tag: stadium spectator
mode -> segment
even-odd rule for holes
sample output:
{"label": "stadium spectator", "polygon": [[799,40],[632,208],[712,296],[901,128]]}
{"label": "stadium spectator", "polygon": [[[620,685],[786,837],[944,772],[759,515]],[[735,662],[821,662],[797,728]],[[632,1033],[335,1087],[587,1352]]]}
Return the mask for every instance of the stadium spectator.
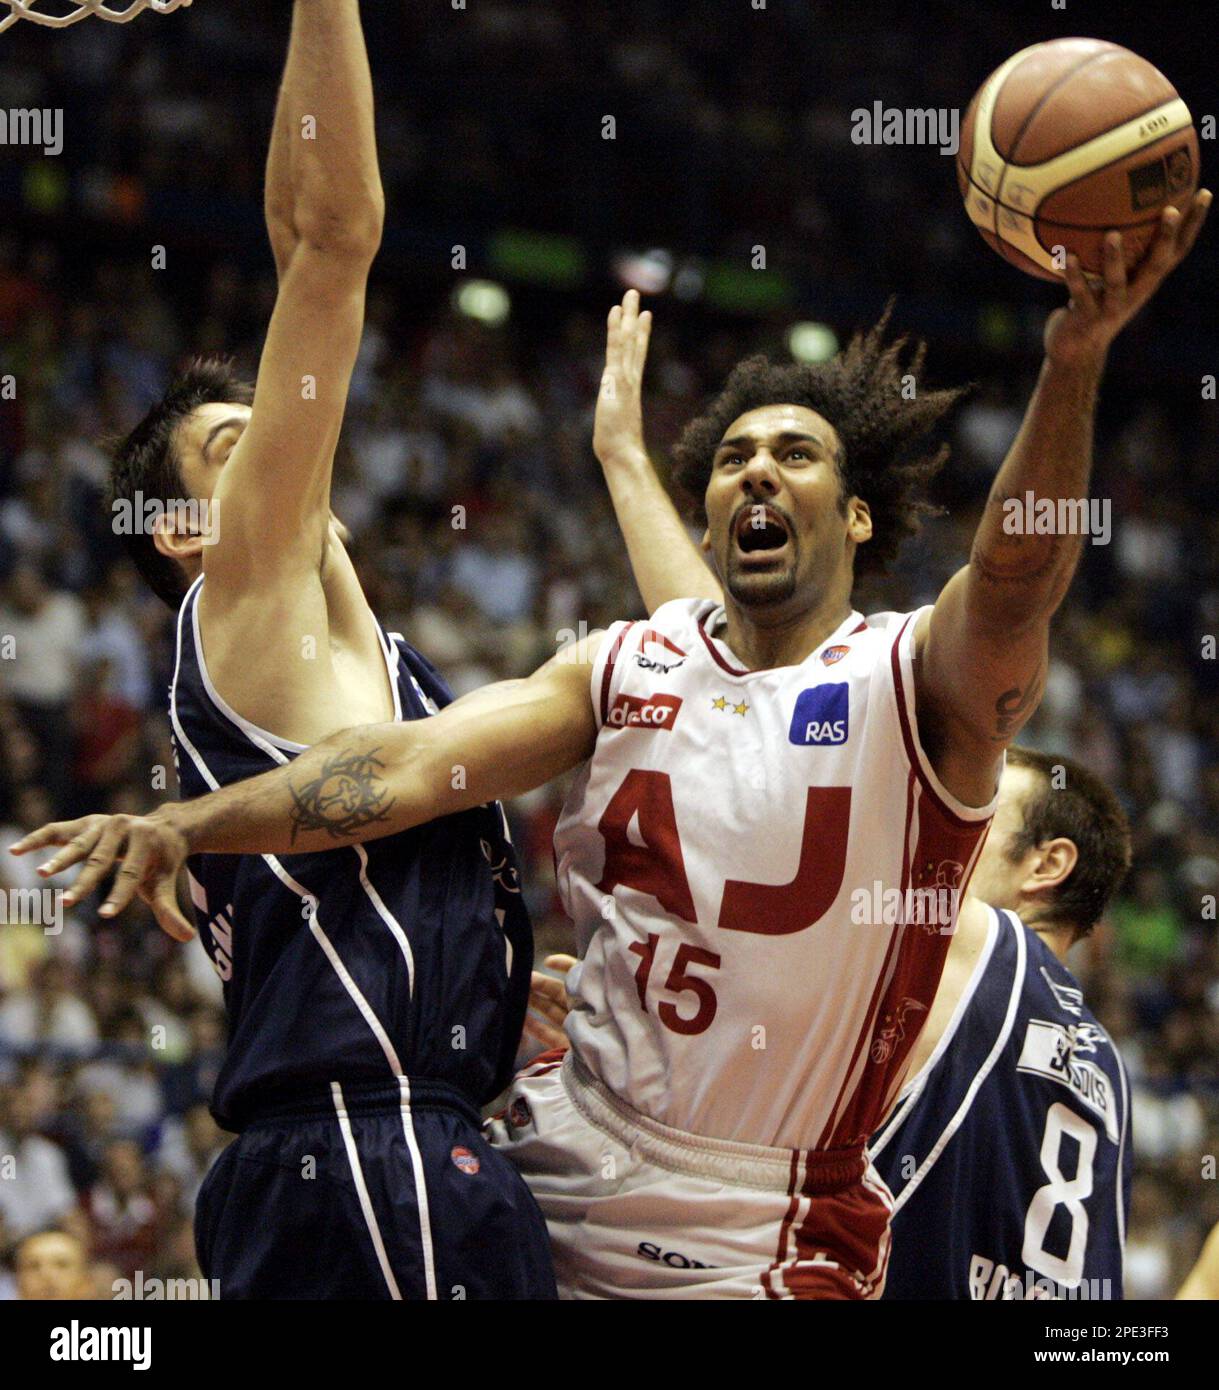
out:
{"label": "stadium spectator", "polygon": [[88,1299],[93,1296],[93,1287],[87,1262],[85,1246],[79,1237],[63,1231],[47,1230],[27,1236],[18,1246],[15,1257],[16,1294],[19,1299],[30,1301],[54,1301]]}
{"label": "stadium spectator", "polygon": [[27,1085],[19,1082],[0,1086],[0,1164],[4,1169],[0,1183],[0,1212],[10,1236],[19,1239],[62,1220],[76,1205],[76,1194],[71,1182],[66,1158],[60,1146],[36,1132],[33,1098]]}
{"label": "stadium spectator", "polygon": [[111,1141],[103,1153],[101,1178],[84,1195],[83,1205],[90,1229],[92,1250],[99,1260],[113,1264],[124,1278],[132,1278],[137,1269],[149,1270],[157,1250],[159,1215],[151,1194],[144,1158],[137,1143],[123,1139]]}

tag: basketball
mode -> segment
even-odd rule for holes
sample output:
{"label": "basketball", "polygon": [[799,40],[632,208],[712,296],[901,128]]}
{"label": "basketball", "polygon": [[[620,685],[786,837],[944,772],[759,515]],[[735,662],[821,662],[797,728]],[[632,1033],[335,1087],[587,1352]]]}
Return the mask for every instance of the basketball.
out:
{"label": "basketball", "polygon": [[1077,255],[1085,274],[1100,274],[1104,233],[1111,229],[1122,231],[1129,271],[1141,261],[1153,241],[1163,208],[1171,204],[1185,211],[1198,185],[1199,148],[1190,112],[1169,80],[1150,63],[1114,43],[1084,38],[1065,38],[1024,48],[994,71],[974,96],[963,121],[957,163],[958,181],[968,215],[988,243],[1010,262],[1034,276],[1060,281],[1068,252]]}

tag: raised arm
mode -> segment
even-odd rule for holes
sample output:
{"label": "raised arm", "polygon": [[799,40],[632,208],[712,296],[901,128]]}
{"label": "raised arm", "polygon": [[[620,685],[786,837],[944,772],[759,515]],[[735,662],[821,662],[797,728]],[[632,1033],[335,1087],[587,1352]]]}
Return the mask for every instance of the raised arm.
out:
{"label": "raised arm", "polygon": [[279,291],[262,353],[251,416],[227,458],[214,490],[221,512],[218,542],[204,550],[204,573],[234,591],[249,592],[251,574],[320,567],[327,541],[331,468],[363,326],[365,289],[369,268],[380,243],[385,208],[376,155],[372,89],[357,0],[296,0],[287,62],[278,101],[267,166],[265,199],[268,231],[280,275]]}
{"label": "raised arm", "polygon": [[1044,366],[1020,430],[996,478],[966,566],[950,579],[917,636],[916,682],[921,737],[937,773],[949,791],[969,806],[985,804],[993,795],[999,757],[1038,706],[1047,676],[1049,623],[1072,581],[1084,541],[1083,534],[1035,534],[1013,525],[1023,515],[1026,495],[1053,503],[1055,516],[1063,515],[1059,500],[1087,499],[1092,465],[1093,427],[1097,395],[1110,344],[1192,247],[1209,207],[1210,193],[1202,190],[1184,218],[1175,208],[1165,210],[1158,238],[1146,262],[1128,284],[1120,234],[1111,232],[1105,240],[1104,287],[1090,288],[1075,257],[1069,258],[1065,277],[1071,296],[1069,307],[1056,310],[1046,325]]}
{"label": "raised arm", "polygon": [[652,322],[651,311],[639,312],[639,294],[632,289],[609,313],[605,370],[600,385],[594,426],[594,450],[602,466],[620,529],[624,537],[635,578],[649,614],[672,598],[723,597],[718,581],[701,556],[655,470],[644,444],[642,417],[642,383]]}
{"label": "raised arm", "polygon": [[191,801],[167,803],[147,817],[97,815],[42,827],[11,847],[21,855],[46,846],[64,846],[38,870],[45,878],[85,859],[87,864],[63,899],[69,905],[84,900],[117,861],[121,863],[102,915],[115,915],[138,893],[152,908],[163,929],[180,941],[194,934],[177,905],[173,882],[187,855],[198,853],[298,853],[319,851],[384,837],[451,813],[532,790],[591,757],[598,732],[589,688],[592,668],[603,634],[597,633],[558,654],[528,678],[489,685],[426,719],[349,729],[327,738],[280,768]]}

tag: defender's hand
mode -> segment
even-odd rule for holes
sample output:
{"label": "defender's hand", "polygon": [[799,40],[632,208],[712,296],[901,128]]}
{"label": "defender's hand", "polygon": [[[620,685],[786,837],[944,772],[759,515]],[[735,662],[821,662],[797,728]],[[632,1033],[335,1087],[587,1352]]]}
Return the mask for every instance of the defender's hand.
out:
{"label": "defender's hand", "polygon": [[1044,339],[1046,357],[1060,366],[1102,361],[1115,337],[1148,301],[1190,251],[1207,216],[1212,197],[1210,190],[1198,190],[1185,216],[1173,206],[1163,210],[1156,240],[1132,278],[1128,280],[1121,233],[1112,230],[1104,239],[1103,285],[1095,289],[1089,284],[1075,255],[1068,256],[1064,277],[1071,294],[1069,306],[1055,310],[1047,322]]}
{"label": "defender's hand", "polygon": [[608,316],[606,362],[599,391],[594,423],[594,452],[604,467],[646,460],[642,418],[642,382],[652,323],[651,311],[639,312],[639,293],[629,289],[620,305],[615,305]]}
{"label": "defender's hand", "polygon": [[109,894],[99,914],[111,918],[128,905],[136,893],[149,905],[163,931],[183,943],[195,937],[195,931],[179,909],[175,890],[176,876],[188,853],[187,838],[176,826],[167,807],[147,817],[92,815],[74,821],[51,823],[29,834],[12,846],[10,852],[19,856],[47,846],[63,847],[37,870],[45,878],[84,860],[86,864],[62,901],[69,907],[83,900],[117,861],[121,861]]}
{"label": "defender's hand", "polygon": [[[525,1034],[548,1048],[566,1050],[570,1045],[562,1025],[570,1009],[570,1001],[563,978],[558,978],[535,970],[532,975],[529,1007],[524,1026]],[[547,956],[544,963],[549,969],[559,971],[564,977],[577,963],[576,958],[563,954]]]}

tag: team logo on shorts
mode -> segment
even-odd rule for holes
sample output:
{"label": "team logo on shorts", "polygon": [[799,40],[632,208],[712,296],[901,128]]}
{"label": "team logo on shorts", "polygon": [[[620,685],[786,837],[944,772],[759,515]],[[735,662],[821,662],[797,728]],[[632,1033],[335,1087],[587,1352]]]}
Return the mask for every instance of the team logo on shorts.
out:
{"label": "team logo on shorts", "polygon": [[653,730],[668,730],[672,728],[682,703],[681,697],[663,693],[648,697],[641,697],[623,693],[618,696],[610,710],[606,722],[608,727],[618,729],[634,728]]}
{"label": "team logo on shorts", "polygon": [[522,1097],[517,1097],[512,1102],[508,1111],[509,1124],[515,1129],[521,1129],[531,1124],[533,1120],[531,1109],[527,1101]]}
{"label": "team logo on shorts", "polygon": [[803,691],[798,695],[789,733],[789,742],[803,746],[841,745],[847,743],[849,728],[849,685],[845,682],[817,686]]}
{"label": "team logo on shorts", "polygon": [[846,656],[850,649],[849,645],[837,645],[826,649],[822,654],[821,659],[824,665],[828,666],[835,664]]}
{"label": "team logo on shorts", "polygon": [[451,1151],[451,1160],[458,1169],[468,1175],[473,1175],[478,1173],[480,1169],[480,1160],[472,1151],[462,1146],[454,1146]]}

